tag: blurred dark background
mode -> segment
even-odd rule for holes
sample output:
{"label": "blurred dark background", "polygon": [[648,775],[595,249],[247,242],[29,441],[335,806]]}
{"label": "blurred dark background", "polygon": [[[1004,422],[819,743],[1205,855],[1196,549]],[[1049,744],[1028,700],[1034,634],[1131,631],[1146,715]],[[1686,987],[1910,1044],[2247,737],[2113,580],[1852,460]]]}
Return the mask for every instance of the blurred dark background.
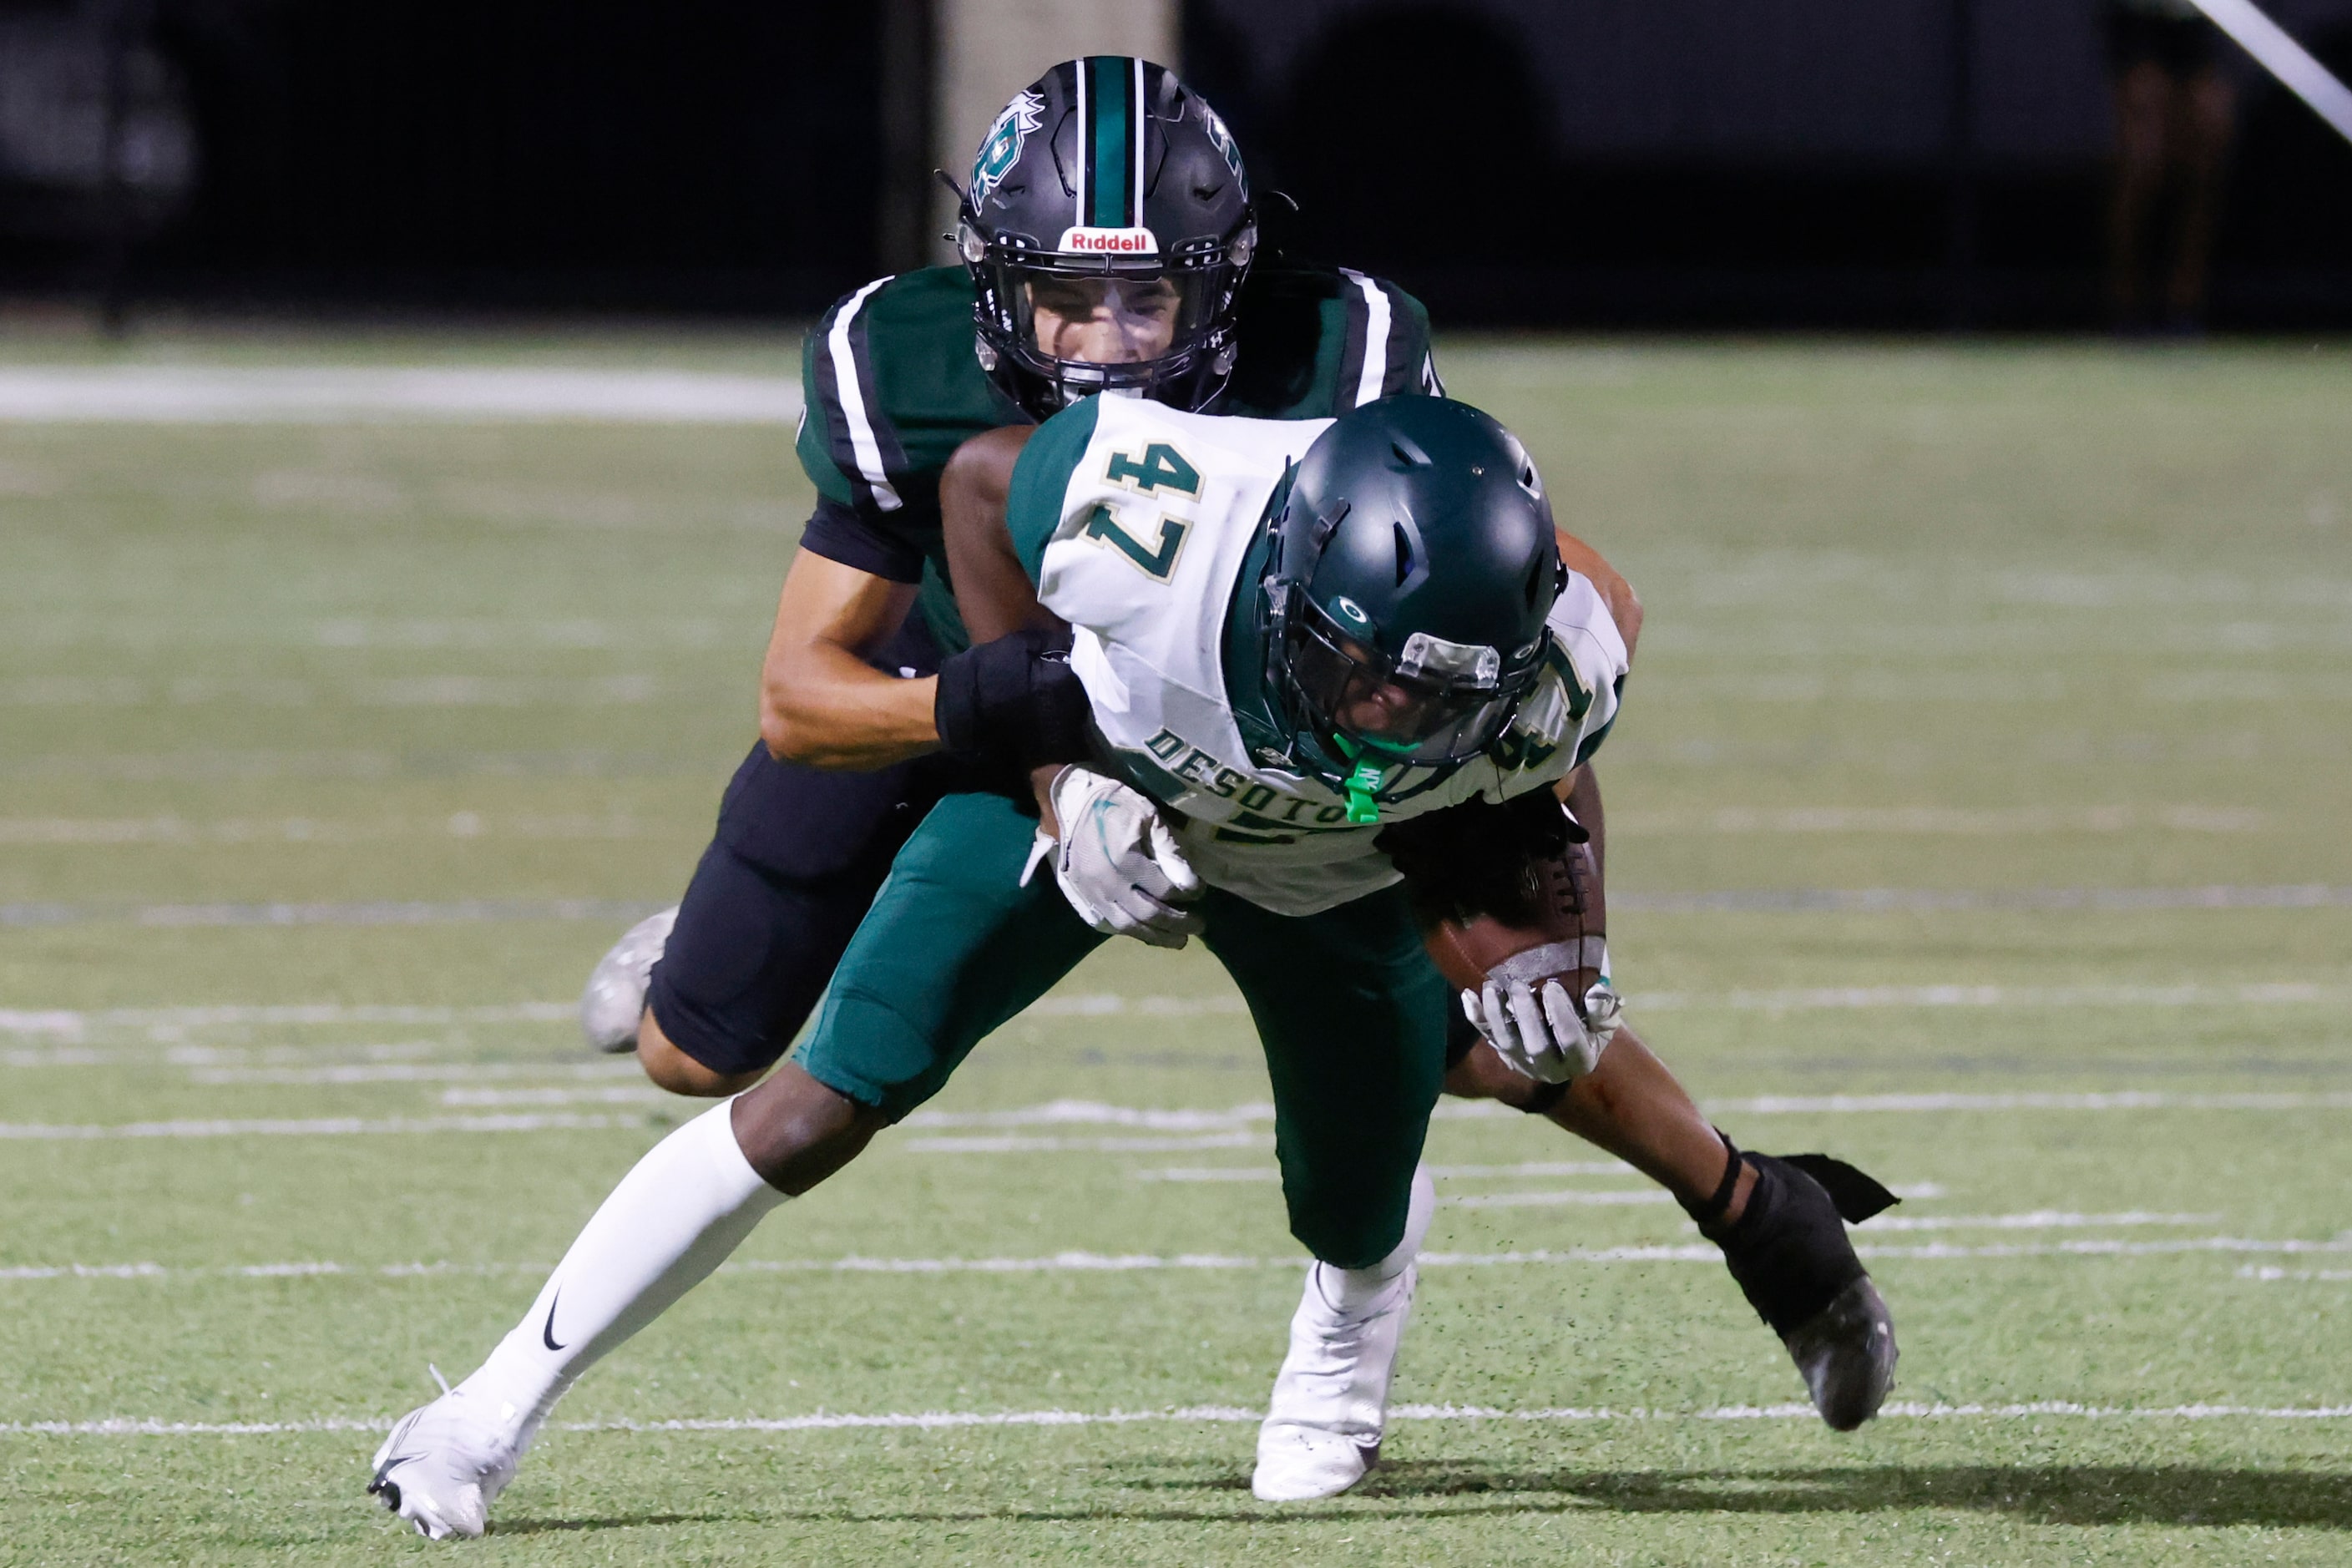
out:
{"label": "blurred dark background", "polygon": [[[928,174],[923,0],[842,5],[588,0],[0,0],[0,295],[142,308],[801,315],[876,273],[930,258],[919,224]],[[1623,326],[2065,329],[2097,325],[2112,114],[2095,0],[1184,0],[1180,68],[1234,123],[1258,186],[1297,197],[1280,237],[1288,248],[1395,276],[1450,323]],[[2352,327],[2352,147],[2233,53],[2242,89],[2207,317],[2223,330]],[[2341,75],[2352,75],[2352,0],[2269,0],[2272,13]]]}

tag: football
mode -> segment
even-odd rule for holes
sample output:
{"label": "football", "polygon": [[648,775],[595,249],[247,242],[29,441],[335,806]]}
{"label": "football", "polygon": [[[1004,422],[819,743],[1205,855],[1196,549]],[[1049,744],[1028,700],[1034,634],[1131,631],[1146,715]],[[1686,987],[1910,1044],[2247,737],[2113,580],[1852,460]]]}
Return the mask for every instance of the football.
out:
{"label": "football", "polygon": [[[1530,858],[1522,872],[1512,907],[1504,911],[1444,915],[1424,927],[1424,943],[1442,974],[1456,988],[1475,989],[1507,960],[1524,958],[1527,962],[1513,967],[1510,978],[1532,980],[1599,968],[1603,927],[1600,889],[1589,844],[1571,843],[1560,854]],[[1570,994],[1580,999],[1584,985],[1569,984]]]}

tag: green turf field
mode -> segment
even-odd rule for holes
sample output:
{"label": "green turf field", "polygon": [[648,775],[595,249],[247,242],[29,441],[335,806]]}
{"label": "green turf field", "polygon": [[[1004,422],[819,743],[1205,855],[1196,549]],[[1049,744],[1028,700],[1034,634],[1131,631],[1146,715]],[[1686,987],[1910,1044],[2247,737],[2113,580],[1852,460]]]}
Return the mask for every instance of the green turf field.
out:
{"label": "green turf field", "polygon": [[[621,925],[680,889],[751,729],[756,661],[807,489],[781,426],[549,424],[0,425],[0,1562],[354,1563],[449,1550],[474,1562],[2352,1563],[2352,356],[2325,349],[1551,344],[1448,342],[1448,381],[1529,438],[1569,522],[1629,571],[1650,611],[1624,718],[1605,752],[1618,972],[1643,1032],[1743,1143],[1844,1153],[1913,1196],[1863,1232],[1904,1344],[1895,1409],[1847,1438],[1795,1410],[1796,1377],[1674,1206],[1545,1124],[1454,1114],[1433,1131],[1442,1198],[1382,1469],[1357,1496],[1299,1509],[1254,1503],[1246,1467],[1299,1277],[1272,1177],[1265,1078],[1231,992],[1204,955],[1108,952],[980,1052],[947,1095],[833,1184],[772,1216],[732,1267],[587,1378],[473,1545],[428,1549],[361,1495],[380,1426],[479,1360],[610,1184],[690,1107],[576,1047],[570,999]],[[793,374],[793,342],[188,339],[131,356],[269,365],[469,362]],[[0,370],[102,355],[40,343],[0,353]]]}

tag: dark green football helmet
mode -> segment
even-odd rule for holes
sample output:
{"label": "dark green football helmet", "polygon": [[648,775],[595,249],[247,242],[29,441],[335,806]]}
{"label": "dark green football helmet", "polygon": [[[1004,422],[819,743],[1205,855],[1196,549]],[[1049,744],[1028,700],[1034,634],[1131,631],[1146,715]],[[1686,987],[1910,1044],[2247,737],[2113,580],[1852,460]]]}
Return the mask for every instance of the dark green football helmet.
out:
{"label": "dark green football helmet", "polygon": [[1501,736],[1544,662],[1550,638],[1545,622],[1565,578],[1543,484],[1522,444],[1490,416],[1445,398],[1402,395],[1361,406],[1334,421],[1291,469],[1267,505],[1273,547],[1260,597],[1265,700],[1283,734],[1276,747],[1289,765],[1347,793],[1351,822],[1376,822],[1379,805],[1481,754]]}

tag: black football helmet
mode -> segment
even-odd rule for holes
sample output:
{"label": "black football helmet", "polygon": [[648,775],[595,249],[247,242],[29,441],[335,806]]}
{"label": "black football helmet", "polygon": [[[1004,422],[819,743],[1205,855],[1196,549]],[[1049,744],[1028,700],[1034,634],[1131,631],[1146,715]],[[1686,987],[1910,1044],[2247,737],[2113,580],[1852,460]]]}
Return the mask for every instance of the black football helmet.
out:
{"label": "black football helmet", "polygon": [[1189,410],[1202,408],[1222,388],[1233,367],[1234,302],[1256,247],[1256,225],[1240,153],[1220,117],[1166,68],[1133,57],[1098,56],[1062,63],[1050,69],[1004,108],[981,145],[961,207],[956,242],[976,285],[977,353],[985,371],[1023,407],[1039,419],[1092,393],[1126,389]]}
{"label": "black football helmet", "polygon": [[1262,585],[1260,620],[1266,704],[1283,733],[1276,747],[1286,764],[1346,794],[1351,822],[1377,822],[1379,805],[1483,753],[1500,739],[1545,662],[1552,642],[1546,622],[1565,577],[1544,486],[1522,444],[1496,420],[1468,405],[1439,397],[1401,395],[1359,407],[1342,416],[1311,445],[1268,501],[1272,553]]}

